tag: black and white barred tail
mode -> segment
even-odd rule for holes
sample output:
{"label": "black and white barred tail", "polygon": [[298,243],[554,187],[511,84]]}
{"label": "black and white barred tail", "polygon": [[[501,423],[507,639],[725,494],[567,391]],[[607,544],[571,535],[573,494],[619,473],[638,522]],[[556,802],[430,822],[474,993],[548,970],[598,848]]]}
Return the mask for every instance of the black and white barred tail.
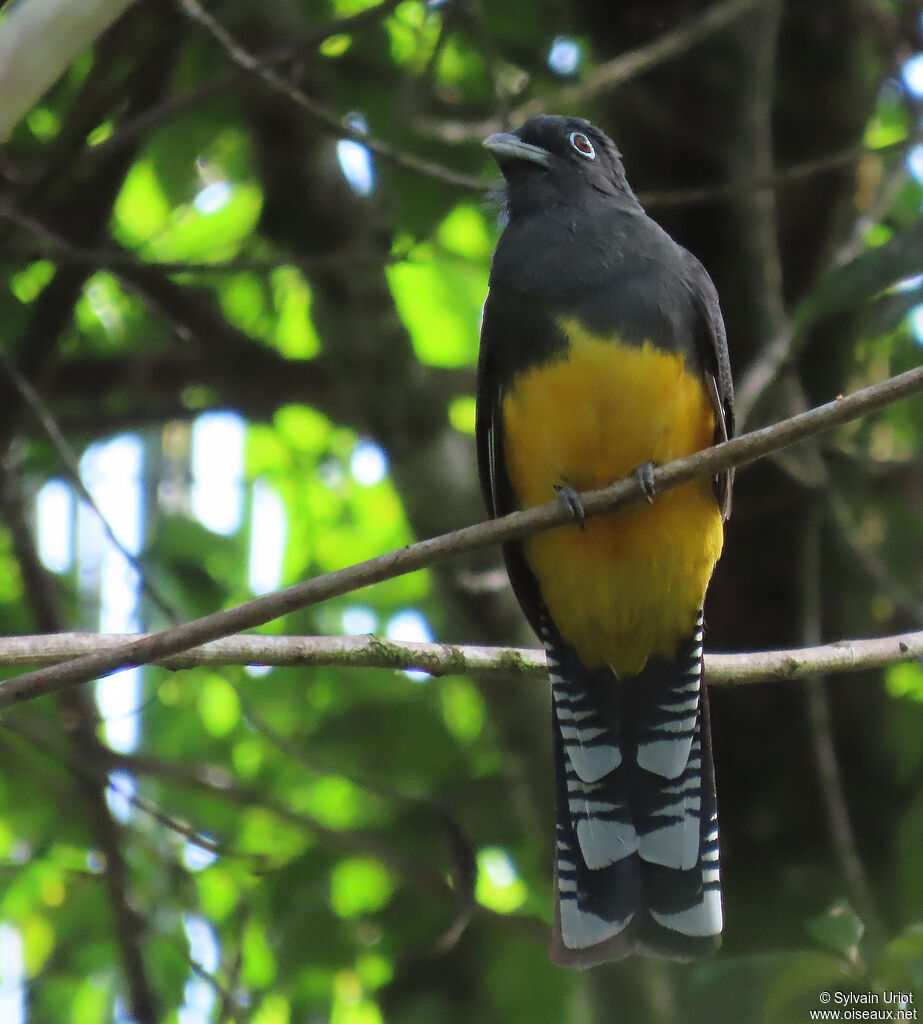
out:
{"label": "black and white barred tail", "polygon": [[545,634],[553,697],[557,807],[555,921],[551,955],[561,965],[587,967],[638,952],[688,959],[713,951],[721,944],[722,916],[718,858],[718,824],[706,694],[702,676],[703,629],[701,612],[692,635],[670,660],[651,659],[636,678],[617,680],[608,668],[589,672],[548,623]]}

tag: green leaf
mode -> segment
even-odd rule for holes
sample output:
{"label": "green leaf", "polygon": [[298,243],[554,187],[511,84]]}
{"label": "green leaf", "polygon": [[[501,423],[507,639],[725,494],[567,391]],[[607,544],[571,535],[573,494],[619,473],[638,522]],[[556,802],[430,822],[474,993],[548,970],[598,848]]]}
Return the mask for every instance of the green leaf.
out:
{"label": "green leaf", "polygon": [[341,918],[349,918],[374,912],[382,908],[391,897],[394,887],[389,872],[380,862],[370,858],[355,858],[341,861],[333,868],[330,879],[330,902],[335,913]]}
{"label": "green leaf", "polygon": [[111,995],[111,982],[108,975],[96,974],[85,979],[77,990],[72,1003],[70,1020],[75,1024],[106,1024],[109,1019],[109,1006]]}
{"label": "green leaf", "polygon": [[239,880],[235,879],[231,872],[219,865],[204,869],[196,874],[195,881],[201,910],[209,919],[219,922],[227,918],[237,905],[240,898]]}
{"label": "green leaf", "polygon": [[800,951],[782,960],[772,973],[764,1001],[765,1019],[769,1022],[794,1020],[796,1014],[801,1015],[803,1006],[824,1009],[817,996],[823,991],[841,988],[850,979],[841,961],[821,951]]}
{"label": "green leaf", "polygon": [[39,260],[28,264],[26,268],[12,275],[9,282],[10,289],[19,301],[25,304],[33,302],[41,293],[54,275],[55,265],[49,260]]}
{"label": "green leaf", "polygon": [[157,233],[148,234],[139,252],[146,260],[158,261],[223,262],[238,254],[244,242],[252,233],[257,223],[262,205],[262,192],[254,185],[236,184],[229,185],[228,200],[219,208],[210,212],[201,212],[193,205],[182,205],[173,210],[168,220]]}
{"label": "green leaf", "polygon": [[449,421],[452,427],[457,431],[474,436],[476,426],[476,399],[472,396],[462,396],[452,400],[448,408]]}
{"label": "green leaf", "polygon": [[516,872],[515,866],[507,851],[494,847],[479,850],[477,857],[477,865],[478,869],[475,894],[478,902],[487,907],[500,913],[510,913],[520,907],[526,899],[527,888]]}
{"label": "green leaf", "polygon": [[28,977],[36,977],[41,971],[55,947],[57,938],[55,931],[47,917],[35,914],[31,914],[18,921],[16,926],[22,939],[25,969]]}
{"label": "green leaf", "polygon": [[125,180],[114,207],[114,220],[113,229],[117,239],[128,246],[135,247],[146,243],[166,228],[172,211],[162,189],[152,163],[143,159],[133,164]]}
{"label": "green leaf", "polygon": [[290,1024],[291,1019],[289,1003],[281,994],[270,994],[262,1000],[257,1010],[249,1019],[251,1024]]}
{"label": "green leaf", "polygon": [[409,331],[417,357],[426,364],[447,367],[473,365],[476,361],[481,311],[487,290],[489,238],[482,216],[467,205],[453,210],[437,229],[438,246],[428,243],[417,246],[409,259],[388,268],[388,277],[392,293],[402,319]]}
{"label": "green leaf", "polygon": [[468,741],[476,739],[480,734],[486,718],[486,710],[483,697],[468,680],[448,679],[442,682],[440,689],[443,717],[448,728],[459,740]]}
{"label": "green leaf", "polygon": [[321,346],[310,316],[311,293],[308,285],[300,271],[293,267],[281,267],[273,271],[270,276],[275,313],[274,343],[285,356],[292,359],[310,359],[319,354]]}
{"label": "green leaf", "polygon": [[923,665],[917,662],[909,662],[891,666],[887,669],[886,676],[887,691],[893,696],[899,698],[906,698],[919,703],[923,702]]}
{"label": "green leaf", "polygon": [[840,900],[833,904],[825,913],[812,918],[805,922],[806,931],[823,947],[852,963],[858,961],[858,946],[865,929],[862,921],[845,900]]}
{"label": "green leaf", "polygon": [[218,737],[225,736],[234,729],[240,719],[240,703],[236,691],[223,677],[215,675],[210,675],[201,682],[198,697],[196,702],[199,713],[206,730],[212,735]]}
{"label": "green leaf", "polygon": [[257,988],[264,988],[270,985],[276,977],[276,962],[268,941],[264,925],[258,921],[249,920],[244,930],[242,942],[242,956],[241,979],[243,984]]}

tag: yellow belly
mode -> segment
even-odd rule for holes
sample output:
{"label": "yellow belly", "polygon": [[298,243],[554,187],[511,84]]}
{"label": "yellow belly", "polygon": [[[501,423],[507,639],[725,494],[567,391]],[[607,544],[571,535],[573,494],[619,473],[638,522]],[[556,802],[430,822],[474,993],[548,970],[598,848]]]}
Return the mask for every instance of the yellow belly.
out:
{"label": "yellow belly", "polygon": [[[522,508],[552,500],[556,487],[569,486],[579,491],[601,487],[629,475],[644,462],[664,463],[711,445],[714,435],[714,414],[698,379],[686,371],[683,355],[664,352],[648,344],[633,346],[590,337],[575,321],[561,323],[572,344],[560,361],[534,368],[517,377],[503,402],[506,463],[511,481]],[[609,516],[592,518],[584,525],[558,528],[526,539],[523,548],[549,611],[563,638],[574,646],[587,668],[609,665],[618,677],[638,674],[650,656],[670,657],[680,640],[690,635],[723,541],[722,521],[710,480],[693,482],[657,496],[653,505],[636,505]]]}

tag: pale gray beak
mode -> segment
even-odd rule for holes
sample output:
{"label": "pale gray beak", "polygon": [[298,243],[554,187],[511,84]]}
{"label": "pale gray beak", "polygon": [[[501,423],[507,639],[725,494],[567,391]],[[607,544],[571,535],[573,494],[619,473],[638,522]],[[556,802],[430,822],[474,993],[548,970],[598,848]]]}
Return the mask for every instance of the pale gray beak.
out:
{"label": "pale gray beak", "polygon": [[510,133],[495,133],[484,139],[483,144],[499,163],[510,160],[520,160],[533,163],[548,168],[551,164],[551,157],[546,149],[523,142],[517,135]]}

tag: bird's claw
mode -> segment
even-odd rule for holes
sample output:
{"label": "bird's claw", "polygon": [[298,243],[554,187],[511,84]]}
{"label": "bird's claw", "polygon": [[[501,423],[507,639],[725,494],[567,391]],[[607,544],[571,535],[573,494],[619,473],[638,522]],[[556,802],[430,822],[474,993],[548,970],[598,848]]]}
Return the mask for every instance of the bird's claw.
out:
{"label": "bird's claw", "polygon": [[655,467],[653,462],[649,461],[642,464],[636,469],[635,474],[637,480],[641,491],[648,503],[652,504],[656,493],[653,473]]}
{"label": "bird's claw", "polygon": [[579,523],[581,529],[585,529],[585,511],[578,492],[574,488],[564,485],[562,486],[555,486],[559,502],[565,507],[575,522]]}

